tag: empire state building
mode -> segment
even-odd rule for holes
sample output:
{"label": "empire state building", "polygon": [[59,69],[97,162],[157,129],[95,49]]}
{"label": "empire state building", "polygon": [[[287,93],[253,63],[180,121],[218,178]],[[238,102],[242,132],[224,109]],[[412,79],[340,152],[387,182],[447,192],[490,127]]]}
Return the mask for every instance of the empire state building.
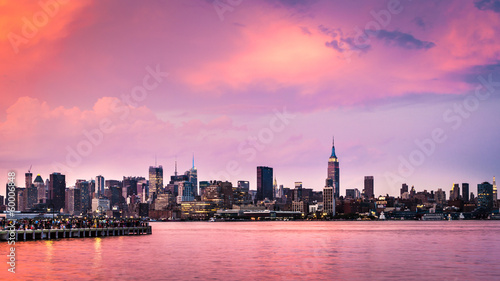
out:
{"label": "empire state building", "polygon": [[328,173],[325,186],[328,187],[333,187],[333,192],[334,198],[339,198],[340,183],[339,178],[340,173],[339,172],[339,162],[335,152],[334,138],[333,140],[332,145],[332,152],[330,157],[328,161]]}

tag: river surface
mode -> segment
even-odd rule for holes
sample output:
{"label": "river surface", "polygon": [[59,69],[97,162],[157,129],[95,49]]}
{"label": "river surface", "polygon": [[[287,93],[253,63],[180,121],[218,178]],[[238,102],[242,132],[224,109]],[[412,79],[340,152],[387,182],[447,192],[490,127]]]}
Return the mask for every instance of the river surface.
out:
{"label": "river surface", "polygon": [[288,222],[152,222],[153,235],[112,237],[20,242],[16,244],[16,274],[8,273],[7,256],[9,247],[5,241],[1,245],[4,262],[0,263],[0,279],[21,280],[234,280],[489,280],[500,280],[500,221],[442,221],[436,222],[404,221]]}

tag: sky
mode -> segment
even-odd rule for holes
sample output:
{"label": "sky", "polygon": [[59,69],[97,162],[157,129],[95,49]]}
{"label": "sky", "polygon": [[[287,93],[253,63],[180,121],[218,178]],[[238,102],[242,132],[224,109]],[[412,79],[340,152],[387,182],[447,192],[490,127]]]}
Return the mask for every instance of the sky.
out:
{"label": "sky", "polygon": [[102,174],[106,179],[120,179],[124,176],[148,176],[148,167],[156,163],[163,166],[165,178],[173,174],[175,159],[180,173],[190,169],[194,155],[199,180],[249,180],[251,189],[256,189],[256,166],[272,166],[278,183],[293,188],[296,181],[301,181],[304,187],[320,191],[324,187],[333,136],[340,165],[340,194],[347,188],[363,189],[364,176],[375,176],[375,195],[398,195],[403,182],[419,191],[443,189],[448,193],[454,183],[468,182],[476,194],[476,185],[500,175],[500,0],[464,1],[336,1],[218,0],[164,1],[82,0],[0,1],[0,185],[5,186],[10,171],[16,172],[17,186],[24,186],[24,174],[28,169],[46,179],[52,171],[66,174],[67,186],[74,186],[76,179],[90,179]]}

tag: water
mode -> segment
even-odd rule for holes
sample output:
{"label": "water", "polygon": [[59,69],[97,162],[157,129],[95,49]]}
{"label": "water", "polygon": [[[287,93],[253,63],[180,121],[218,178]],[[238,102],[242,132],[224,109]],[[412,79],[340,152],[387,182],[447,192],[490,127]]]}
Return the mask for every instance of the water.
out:
{"label": "water", "polygon": [[[16,246],[16,274],[8,273],[6,262],[0,263],[0,279],[74,280],[78,279],[121,280],[143,279],[160,280],[368,280],[498,280],[500,276],[500,221],[455,221],[449,222],[393,221],[353,222],[182,222],[151,223],[154,235],[75,239],[65,239],[54,241],[19,242]],[[3,257],[7,262],[8,245],[2,242]]]}

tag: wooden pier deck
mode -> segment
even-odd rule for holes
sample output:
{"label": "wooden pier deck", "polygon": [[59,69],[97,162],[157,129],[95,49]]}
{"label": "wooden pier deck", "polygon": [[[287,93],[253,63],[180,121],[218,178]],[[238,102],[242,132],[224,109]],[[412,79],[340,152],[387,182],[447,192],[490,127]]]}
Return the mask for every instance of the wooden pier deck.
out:
{"label": "wooden pier deck", "polygon": [[63,229],[54,229],[32,230],[0,230],[0,241],[6,241],[10,240],[21,241],[48,240],[54,239],[71,238],[105,237],[112,236],[144,235],[152,234],[152,230],[151,226],[141,226],[137,227],[125,227],[103,228],[85,228]]}

